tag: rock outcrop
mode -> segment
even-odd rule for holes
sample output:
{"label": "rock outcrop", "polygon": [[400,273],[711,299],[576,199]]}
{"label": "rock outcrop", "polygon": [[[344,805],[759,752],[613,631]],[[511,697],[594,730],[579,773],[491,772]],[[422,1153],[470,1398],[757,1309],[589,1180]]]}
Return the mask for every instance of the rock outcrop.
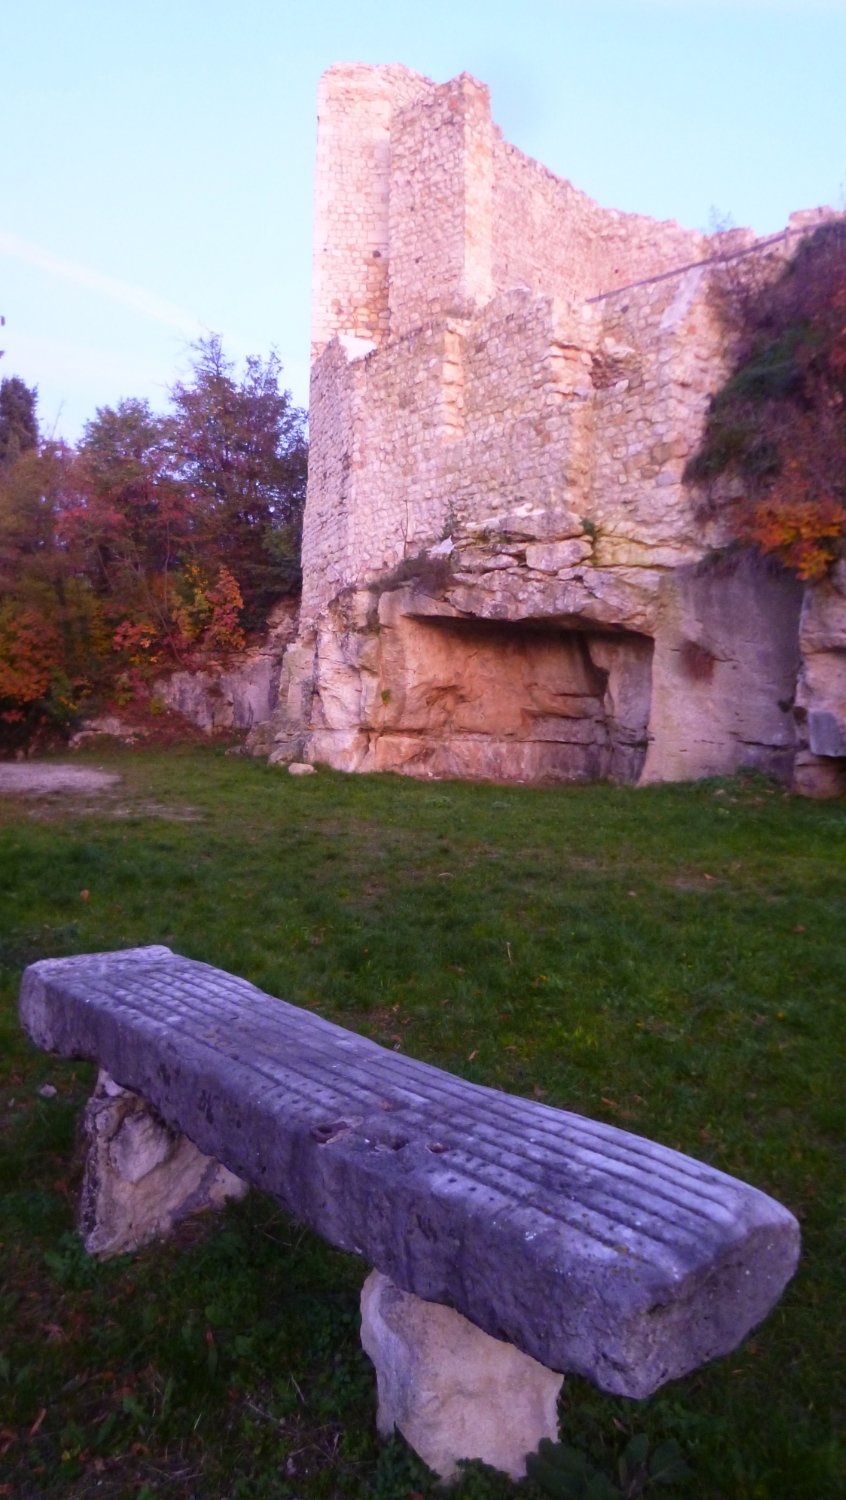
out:
{"label": "rock outcrop", "polygon": [[265,638],[225,664],[197,671],[184,670],[171,673],[157,681],[154,694],[160,705],[177,712],[204,733],[212,734],[230,730],[247,732],[248,747],[255,753],[266,753],[270,747],[269,726],[278,698],[280,673],[285,650],[296,635],[298,608],[296,601],[285,599],[275,606],[269,618]]}

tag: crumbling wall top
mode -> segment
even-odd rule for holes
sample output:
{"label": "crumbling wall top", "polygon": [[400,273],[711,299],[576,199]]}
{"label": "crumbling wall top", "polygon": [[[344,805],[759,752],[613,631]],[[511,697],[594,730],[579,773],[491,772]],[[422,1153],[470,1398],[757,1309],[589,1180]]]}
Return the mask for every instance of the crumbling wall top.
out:
{"label": "crumbling wall top", "polygon": [[357,64],[334,64],[320,83],[316,187],[313,339],[315,355],[335,335],[376,346],[440,317],[472,315],[494,296],[519,287],[577,302],[707,255],[708,237],[674,224],[605,208],[505,141],[492,120],[488,88],[467,73],[441,85],[401,65],[371,66]]}

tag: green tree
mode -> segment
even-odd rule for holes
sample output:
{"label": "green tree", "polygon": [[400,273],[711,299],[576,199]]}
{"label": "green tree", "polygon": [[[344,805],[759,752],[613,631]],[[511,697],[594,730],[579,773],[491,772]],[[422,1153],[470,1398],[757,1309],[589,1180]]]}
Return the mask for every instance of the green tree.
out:
{"label": "green tree", "polygon": [[37,390],[29,387],[18,377],[9,377],[0,381],[0,469],[8,470],[22,454],[38,447],[39,435],[36,412]]}
{"label": "green tree", "polygon": [[294,406],[289,392],[280,387],[282,365],[274,352],[265,361],[255,356],[248,357],[243,375],[236,380],[234,363],[224,355],[221,337],[213,334],[195,344],[191,379],[175,384],[171,392],[171,437],[174,471],[190,496],[190,512],[198,549],[226,561],[238,583],[245,602],[244,622],[250,629],[262,623],[273,601],[299,587],[299,557],[307,468],[306,414]]}
{"label": "green tree", "polygon": [[150,586],[155,578],[166,577],[179,566],[189,530],[178,484],[172,479],[167,420],[153,413],[147,401],[131,399],[112,407],[99,408],[94,419],[86,424],[74,463],[73,490],[65,509],[65,528],[82,550],[87,573],[100,593],[115,600],[121,612],[141,602],[142,607],[149,603]]}

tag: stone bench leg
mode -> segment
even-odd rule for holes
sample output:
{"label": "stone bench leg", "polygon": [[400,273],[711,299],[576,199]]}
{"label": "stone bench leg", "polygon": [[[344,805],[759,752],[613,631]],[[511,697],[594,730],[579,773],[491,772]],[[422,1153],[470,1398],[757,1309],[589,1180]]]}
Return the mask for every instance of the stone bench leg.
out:
{"label": "stone bench leg", "polygon": [[366,1280],[362,1293],[362,1345],[376,1367],[378,1398],[377,1426],[384,1437],[397,1428],[417,1453],[444,1481],[456,1477],[458,1459],[479,1459],[519,1480],[526,1472],[525,1457],[536,1450],[542,1438],[558,1440],[557,1401],[564,1378],[507,1343],[490,1337],[454,1310],[403,1291],[376,1270]]}
{"label": "stone bench leg", "polygon": [[103,1258],[128,1251],[167,1234],[178,1220],[200,1209],[220,1206],[225,1199],[244,1195],[248,1186],[217,1161],[202,1154],[187,1138],[170,1129],[139,1095],[115,1083],[102,1069],[94,1092],[86,1108],[83,1123],[86,1153],[80,1208],[80,1226],[86,1250]]}

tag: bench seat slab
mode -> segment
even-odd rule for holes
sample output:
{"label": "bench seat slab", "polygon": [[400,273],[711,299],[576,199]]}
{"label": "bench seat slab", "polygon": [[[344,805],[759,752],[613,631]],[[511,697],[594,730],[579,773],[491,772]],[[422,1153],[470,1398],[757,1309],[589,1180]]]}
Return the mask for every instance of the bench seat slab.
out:
{"label": "bench seat slab", "polygon": [[140,1094],[169,1126],[239,1177],[269,1194],[333,1245],[359,1254],[406,1292],[454,1308],[491,1336],[507,1341],[553,1370],[581,1373],[607,1391],[637,1397],[735,1347],[774,1305],[797,1264],[800,1234],[794,1217],[771,1197],[688,1156],[611,1126],[462,1080],[365,1039],[215,968],[156,947],[35,963],[24,973],[21,1018],[35,1044],[66,1056],[94,1060],[121,1085]]}

